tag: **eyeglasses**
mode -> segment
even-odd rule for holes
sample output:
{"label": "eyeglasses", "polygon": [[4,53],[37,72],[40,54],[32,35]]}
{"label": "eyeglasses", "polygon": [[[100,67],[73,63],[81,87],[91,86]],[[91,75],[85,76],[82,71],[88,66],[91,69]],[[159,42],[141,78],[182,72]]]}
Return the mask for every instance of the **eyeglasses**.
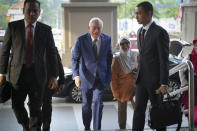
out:
{"label": "eyeglasses", "polygon": [[129,45],[131,43],[127,42],[120,42],[120,45]]}

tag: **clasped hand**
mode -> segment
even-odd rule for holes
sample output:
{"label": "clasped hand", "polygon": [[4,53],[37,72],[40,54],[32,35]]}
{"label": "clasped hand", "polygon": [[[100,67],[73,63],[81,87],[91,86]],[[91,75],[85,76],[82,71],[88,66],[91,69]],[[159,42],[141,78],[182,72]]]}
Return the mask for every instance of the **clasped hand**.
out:
{"label": "clasped hand", "polygon": [[51,77],[49,80],[49,82],[48,87],[52,90],[57,90],[58,85],[57,87],[57,81],[56,77]]}
{"label": "clasped hand", "polygon": [[0,84],[4,82],[6,80],[5,76],[0,76]]}
{"label": "clasped hand", "polygon": [[167,93],[167,88],[169,87],[165,85],[161,85],[159,89],[156,90],[156,94],[158,94],[162,93],[163,95]]}

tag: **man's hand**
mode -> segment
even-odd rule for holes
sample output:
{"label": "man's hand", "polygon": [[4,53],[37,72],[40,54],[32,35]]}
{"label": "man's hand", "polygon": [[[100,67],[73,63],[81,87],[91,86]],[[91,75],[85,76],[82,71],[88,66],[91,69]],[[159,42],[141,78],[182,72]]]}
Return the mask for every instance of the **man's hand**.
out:
{"label": "man's hand", "polygon": [[167,90],[168,86],[166,85],[161,85],[159,89],[156,90],[156,94],[158,94],[162,93],[163,95],[167,93]]}
{"label": "man's hand", "polygon": [[81,86],[81,82],[80,77],[75,77],[75,84],[79,89]]}
{"label": "man's hand", "polygon": [[49,82],[48,87],[52,90],[57,90],[57,81],[56,77],[51,77],[49,80]]}
{"label": "man's hand", "polygon": [[4,82],[6,80],[5,76],[0,76],[0,84]]}

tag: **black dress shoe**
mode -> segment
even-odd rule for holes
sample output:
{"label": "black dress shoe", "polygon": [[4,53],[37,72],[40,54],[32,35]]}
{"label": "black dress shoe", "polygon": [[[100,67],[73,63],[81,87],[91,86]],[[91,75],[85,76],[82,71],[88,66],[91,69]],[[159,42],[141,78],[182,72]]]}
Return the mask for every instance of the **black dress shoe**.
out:
{"label": "black dress shoe", "polygon": [[86,128],[83,130],[87,131],[90,131],[90,128]]}
{"label": "black dress shoe", "polygon": [[155,130],[157,131],[166,131],[166,127],[163,128],[157,129]]}
{"label": "black dress shoe", "polygon": [[50,128],[43,128],[43,131],[50,131]]}
{"label": "black dress shoe", "polygon": [[24,128],[23,126],[23,131],[29,131],[29,129],[28,128]]}
{"label": "black dress shoe", "polygon": [[132,129],[132,131],[144,131],[141,129]]}

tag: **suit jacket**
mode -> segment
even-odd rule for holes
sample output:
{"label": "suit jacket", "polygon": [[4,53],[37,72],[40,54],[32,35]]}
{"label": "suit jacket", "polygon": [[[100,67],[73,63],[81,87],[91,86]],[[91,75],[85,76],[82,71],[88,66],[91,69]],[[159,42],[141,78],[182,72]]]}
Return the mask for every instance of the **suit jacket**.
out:
{"label": "suit jacket", "polygon": [[[57,49],[56,47],[56,51],[58,63],[58,77],[59,77],[58,82],[59,86],[61,84],[64,84],[65,83],[64,70],[62,63],[61,58]],[[52,66],[51,68],[52,65],[50,64],[48,58],[47,60],[47,68],[48,72],[47,70],[48,80],[50,78],[52,74],[51,75],[51,70]]]}
{"label": "suit jacket", "polygon": [[111,41],[111,37],[107,35],[103,34],[100,35],[101,41],[101,45],[99,54],[97,58],[95,57],[92,45],[92,42],[91,35],[88,33],[78,37],[78,38],[73,51],[72,56],[72,64],[73,78],[79,75],[82,82],[82,88],[86,87],[89,89],[91,89],[92,88],[95,81],[96,75],[97,73],[104,87],[110,84],[111,78],[111,66],[112,60]]}
{"label": "suit jacket", "polygon": [[163,84],[168,85],[168,78],[169,72],[168,68],[169,62],[168,63],[169,49],[169,37],[167,32],[161,27],[157,25],[153,22],[146,33],[146,35],[141,48],[140,41],[140,33],[142,29],[142,28],[139,29],[137,34],[137,38],[139,53],[140,54],[139,61],[137,76],[136,83],[142,83],[147,86],[151,88],[159,88],[158,84],[159,85]]}
{"label": "suit jacket", "polygon": [[[11,65],[9,75],[10,73],[10,82],[14,85],[16,85],[19,79],[20,74],[23,66],[25,63],[26,48],[25,35],[25,27],[24,20],[18,20],[20,21],[15,21],[8,24],[8,28],[4,37],[4,44],[3,42],[2,50],[0,56],[0,73],[2,74],[6,74],[7,72],[8,60],[10,55],[10,51],[11,49],[13,55],[12,56],[10,63]],[[56,77],[58,74],[58,65],[57,58],[53,36],[51,31],[51,27],[42,23],[38,22],[37,23],[35,28],[34,41],[33,39],[34,44],[33,53],[33,58],[35,70],[35,75],[39,85],[43,87],[46,83],[46,62],[44,56],[45,58],[45,53],[46,51],[46,56],[49,59],[52,66],[51,71],[52,75]]]}

